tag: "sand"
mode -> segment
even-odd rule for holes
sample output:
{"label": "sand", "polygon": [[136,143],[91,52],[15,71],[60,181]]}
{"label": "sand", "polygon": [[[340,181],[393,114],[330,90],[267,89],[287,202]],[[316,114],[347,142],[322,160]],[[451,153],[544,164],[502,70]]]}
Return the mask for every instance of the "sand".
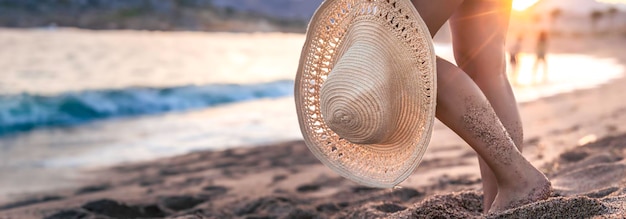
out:
{"label": "sand", "polygon": [[[310,153],[302,141],[282,142],[254,148],[239,148],[213,152],[196,152],[181,156],[118,166],[92,171],[98,179],[87,182],[80,188],[29,195],[20,200],[0,204],[0,218],[271,218],[522,218],[623,218],[626,214],[626,160],[626,102],[623,95],[626,91],[626,77],[595,88],[561,94],[520,105],[525,134],[524,155],[549,177],[555,188],[554,197],[495,214],[486,215],[482,213],[482,198],[481,183],[475,152],[456,135],[440,123],[436,124],[431,143],[420,165],[411,176],[396,189],[375,189],[361,186],[339,176],[323,165]],[[553,43],[554,52],[576,52],[605,57],[614,57],[626,64],[626,52],[613,48],[626,42],[624,38],[611,37],[602,39],[565,39]]]}

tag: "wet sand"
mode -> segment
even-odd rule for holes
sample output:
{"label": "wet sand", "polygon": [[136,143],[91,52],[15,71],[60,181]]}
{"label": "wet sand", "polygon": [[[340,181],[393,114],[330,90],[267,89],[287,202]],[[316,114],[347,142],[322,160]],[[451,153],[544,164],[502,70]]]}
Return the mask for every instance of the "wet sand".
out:
{"label": "wet sand", "polygon": [[[238,148],[215,152],[196,152],[181,156],[90,171],[98,179],[87,182],[79,188],[29,195],[20,200],[0,204],[0,218],[241,218],[426,218],[433,217],[456,218],[555,218],[623,217],[626,213],[626,132],[626,104],[623,95],[626,91],[626,78],[621,78],[596,88],[557,95],[526,103],[520,105],[525,135],[524,155],[549,177],[555,188],[554,196],[546,200],[526,205],[493,215],[482,215],[482,195],[477,158],[471,148],[438,121],[429,147],[420,165],[411,176],[396,189],[376,189],[360,186],[339,176],[316,160],[301,141],[282,142],[255,148]],[[555,52],[575,52],[604,57],[613,57],[626,64],[626,52],[614,49],[614,45],[624,45],[626,38],[611,38],[599,40],[587,39],[583,42],[567,39],[553,43]]]}
{"label": "wet sand", "polygon": [[475,166],[473,153],[465,155],[460,159],[426,159],[412,178],[419,178],[422,172],[439,175],[425,180],[426,186],[413,186],[406,182],[401,189],[376,189],[360,186],[332,173],[314,158],[303,143],[299,141],[282,143],[264,147],[228,150],[220,152],[199,152],[183,156],[144,163],[117,167],[99,172],[108,179],[71,191],[45,194],[0,206],[2,218],[105,218],[141,218],[177,217],[184,218],[263,218],[267,217],[290,218],[421,218],[428,217],[467,218],[485,217],[494,218],[590,217],[594,216],[621,217],[626,211],[626,163],[622,160],[626,146],[626,133],[566,151],[544,169],[551,179],[556,189],[554,197],[493,215],[482,215],[480,180],[475,174],[449,169],[463,169],[459,166]]}

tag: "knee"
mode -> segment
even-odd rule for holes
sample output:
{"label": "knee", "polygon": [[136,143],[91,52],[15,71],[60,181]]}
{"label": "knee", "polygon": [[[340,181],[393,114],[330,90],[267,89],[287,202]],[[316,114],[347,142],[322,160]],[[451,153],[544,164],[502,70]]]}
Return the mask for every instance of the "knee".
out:
{"label": "knee", "polygon": [[438,56],[436,61],[437,67],[437,80],[440,85],[458,83],[458,80],[462,80],[469,79],[467,74],[461,69],[455,65],[446,60],[439,57]]}
{"label": "knee", "polygon": [[459,67],[471,77],[475,79],[481,78],[483,76],[489,78],[506,77],[506,57],[501,47],[487,48],[488,46],[484,48],[465,48],[462,46],[454,47],[454,53],[456,62]]}

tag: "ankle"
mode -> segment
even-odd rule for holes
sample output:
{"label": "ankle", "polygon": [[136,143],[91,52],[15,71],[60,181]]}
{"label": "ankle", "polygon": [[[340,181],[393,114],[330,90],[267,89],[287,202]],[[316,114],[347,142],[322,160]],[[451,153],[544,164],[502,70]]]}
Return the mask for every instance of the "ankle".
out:
{"label": "ankle", "polygon": [[524,190],[528,188],[543,187],[551,187],[551,183],[543,173],[533,167],[523,170],[511,171],[515,173],[511,175],[506,179],[498,180],[498,187],[503,189],[518,190]]}

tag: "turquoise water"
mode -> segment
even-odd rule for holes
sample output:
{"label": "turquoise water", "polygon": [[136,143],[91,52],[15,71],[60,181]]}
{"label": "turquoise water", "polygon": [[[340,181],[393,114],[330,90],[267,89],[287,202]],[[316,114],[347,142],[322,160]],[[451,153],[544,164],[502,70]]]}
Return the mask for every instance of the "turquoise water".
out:
{"label": "turquoise water", "polygon": [[252,101],[265,98],[274,98],[293,95],[293,81],[286,80],[254,84],[215,84],[200,86],[190,86],[159,88],[149,88],[135,87],[120,89],[98,90],[90,90],[75,92],[68,92],[52,95],[30,94],[26,93],[0,96],[0,137],[48,127],[65,127],[83,124],[89,122],[120,117],[127,117],[147,115],[178,111],[184,111],[214,107],[226,104],[247,101]]}

